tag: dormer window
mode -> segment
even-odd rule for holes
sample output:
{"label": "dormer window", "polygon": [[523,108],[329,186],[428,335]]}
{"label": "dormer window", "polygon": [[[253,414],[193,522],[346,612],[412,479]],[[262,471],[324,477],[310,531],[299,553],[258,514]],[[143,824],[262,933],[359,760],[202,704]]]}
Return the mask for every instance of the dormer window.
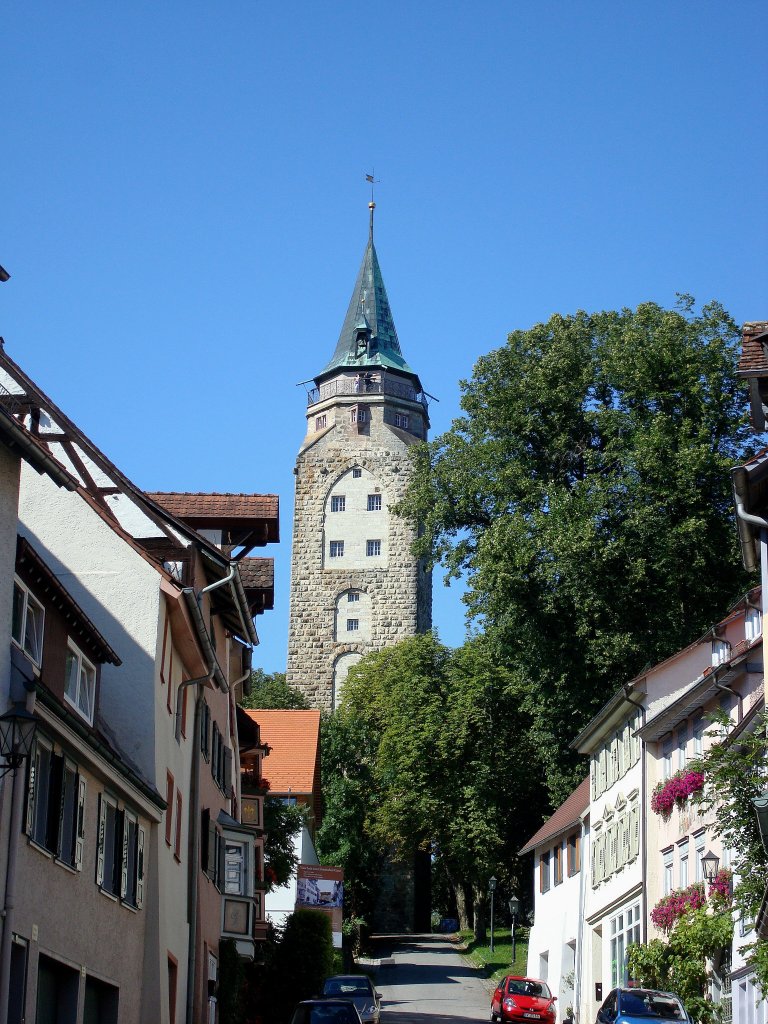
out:
{"label": "dormer window", "polygon": [[756,608],[748,608],[745,615],[745,637],[748,642],[755,640],[762,633],[762,623],[760,611]]}
{"label": "dormer window", "polygon": [[712,645],[712,665],[715,667],[723,664],[730,660],[731,652],[731,646],[726,640],[714,639]]}
{"label": "dormer window", "polygon": [[43,632],[44,622],[44,609],[42,605],[23,584],[16,580],[14,585],[12,625],[12,638],[30,658],[36,665],[40,666],[42,659]]}
{"label": "dormer window", "polygon": [[77,647],[70,641],[68,645],[66,669],[65,692],[65,698],[90,725],[93,721],[95,694],[96,670]]}

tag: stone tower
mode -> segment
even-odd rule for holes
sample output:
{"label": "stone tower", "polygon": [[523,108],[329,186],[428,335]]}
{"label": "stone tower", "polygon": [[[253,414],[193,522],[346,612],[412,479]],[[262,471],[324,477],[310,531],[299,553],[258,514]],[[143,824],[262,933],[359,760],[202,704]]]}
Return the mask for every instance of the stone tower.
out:
{"label": "stone tower", "polygon": [[307,432],[297,458],[287,674],[287,681],[301,690],[313,706],[331,711],[336,707],[348,669],[365,654],[431,628],[431,575],[410,550],[414,535],[410,525],[390,512],[392,505],[404,495],[411,471],[408,447],[426,438],[429,425],[427,403],[418,377],[402,356],[373,240],[373,203],[370,204],[369,238],[339,339],[330,362],[318,373],[308,395]]}

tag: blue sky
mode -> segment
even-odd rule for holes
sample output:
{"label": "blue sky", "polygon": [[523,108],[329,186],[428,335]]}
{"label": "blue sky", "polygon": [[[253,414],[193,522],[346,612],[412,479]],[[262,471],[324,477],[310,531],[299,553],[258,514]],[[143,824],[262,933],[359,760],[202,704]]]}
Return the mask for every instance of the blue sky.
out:
{"label": "blue sky", "polygon": [[[285,664],[294,459],[304,432],[304,391],[294,385],[322,369],[335,346],[367,235],[366,171],[377,176],[377,247],[404,355],[439,402],[432,407],[433,435],[447,428],[458,411],[459,385],[478,356],[503,343],[507,333],[563,312],[673,302],[677,291],[720,300],[739,322],[768,316],[763,246],[768,226],[766,141],[768,5],[762,2],[497,2],[281,3],[242,2],[12,2],[5,4],[0,35],[0,202],[0,261],[13,276],[0,290],[0,327],[8,352],[136,483],[149,490],[271,491],[280,494],[282,543],[276,550],[276,608],[256,621],[262,641],[254,662],[274,671]],[[435,581],[435,622],[445,642],[461,643],[464,623],[458,592]]]}

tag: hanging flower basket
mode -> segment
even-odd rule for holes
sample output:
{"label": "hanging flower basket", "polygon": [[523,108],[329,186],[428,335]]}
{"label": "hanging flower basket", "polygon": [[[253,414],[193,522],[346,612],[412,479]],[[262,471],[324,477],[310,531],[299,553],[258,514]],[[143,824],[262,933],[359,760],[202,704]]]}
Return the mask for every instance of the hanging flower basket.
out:
{"label": "hanging flower basket", "polygon": [[719,870],[714,880],[709,886],[709,894],[710,898],[719,897],[730,904],[732,893],[732,872],[725,868]]}
{"label": "hanging flower basket", "polygon": [[682,807],[688,798],[702,789],[704,785],[704,777],[701,772],[689,769],[682,769],[666,780],[658,783],[654,788],[651,798],[651,808],[653,812],[668,820],[675,805]]}
{"label": "hanging flower basket", "polygon": [[695,883],[685,889],[675,891],[661,899],[652,910],[650,916],[654,925],[662,931],[668,933],[679,918],[688,911],[703,907],[706,903],[706,897],[703,883]]}

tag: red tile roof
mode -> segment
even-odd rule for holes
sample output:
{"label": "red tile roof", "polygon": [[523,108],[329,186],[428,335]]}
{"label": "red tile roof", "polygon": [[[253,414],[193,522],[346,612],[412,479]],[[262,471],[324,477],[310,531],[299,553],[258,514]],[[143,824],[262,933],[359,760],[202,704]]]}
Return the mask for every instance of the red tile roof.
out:
{"label": "red tile roof", "polygon": [[768,321],[744,323],[742,331],[742,349],[737,371],[738,375],[752,377],[768,375],[768,353],[765,348],[768,341]]}
{"label": "red tile roof", "polygon": [[229,519],[237,518],[256,519],[276,519],[279,514],[279,499],[277,495],[229,493],[177,492],[147,492],[148,496],[176,516],[186,519],[196,519],[217,517]]}
{"label": "red tile roof", "polygon": [[262,743],[267,743],[272,750],[263,763],[262,774],[269,781],[271,794],[285,795],[290,791],[293,795],[312,794],[319,785],[320,732],[320,710],[273,710],[247,709],[247,715],[259,724]]}
{"label": "red tile roof", "polygon": [[581,816],[588,807],[590,800],[590,793],[589,778],[586,778],[568,797],[519,852],[522,855],[578,824]]}

